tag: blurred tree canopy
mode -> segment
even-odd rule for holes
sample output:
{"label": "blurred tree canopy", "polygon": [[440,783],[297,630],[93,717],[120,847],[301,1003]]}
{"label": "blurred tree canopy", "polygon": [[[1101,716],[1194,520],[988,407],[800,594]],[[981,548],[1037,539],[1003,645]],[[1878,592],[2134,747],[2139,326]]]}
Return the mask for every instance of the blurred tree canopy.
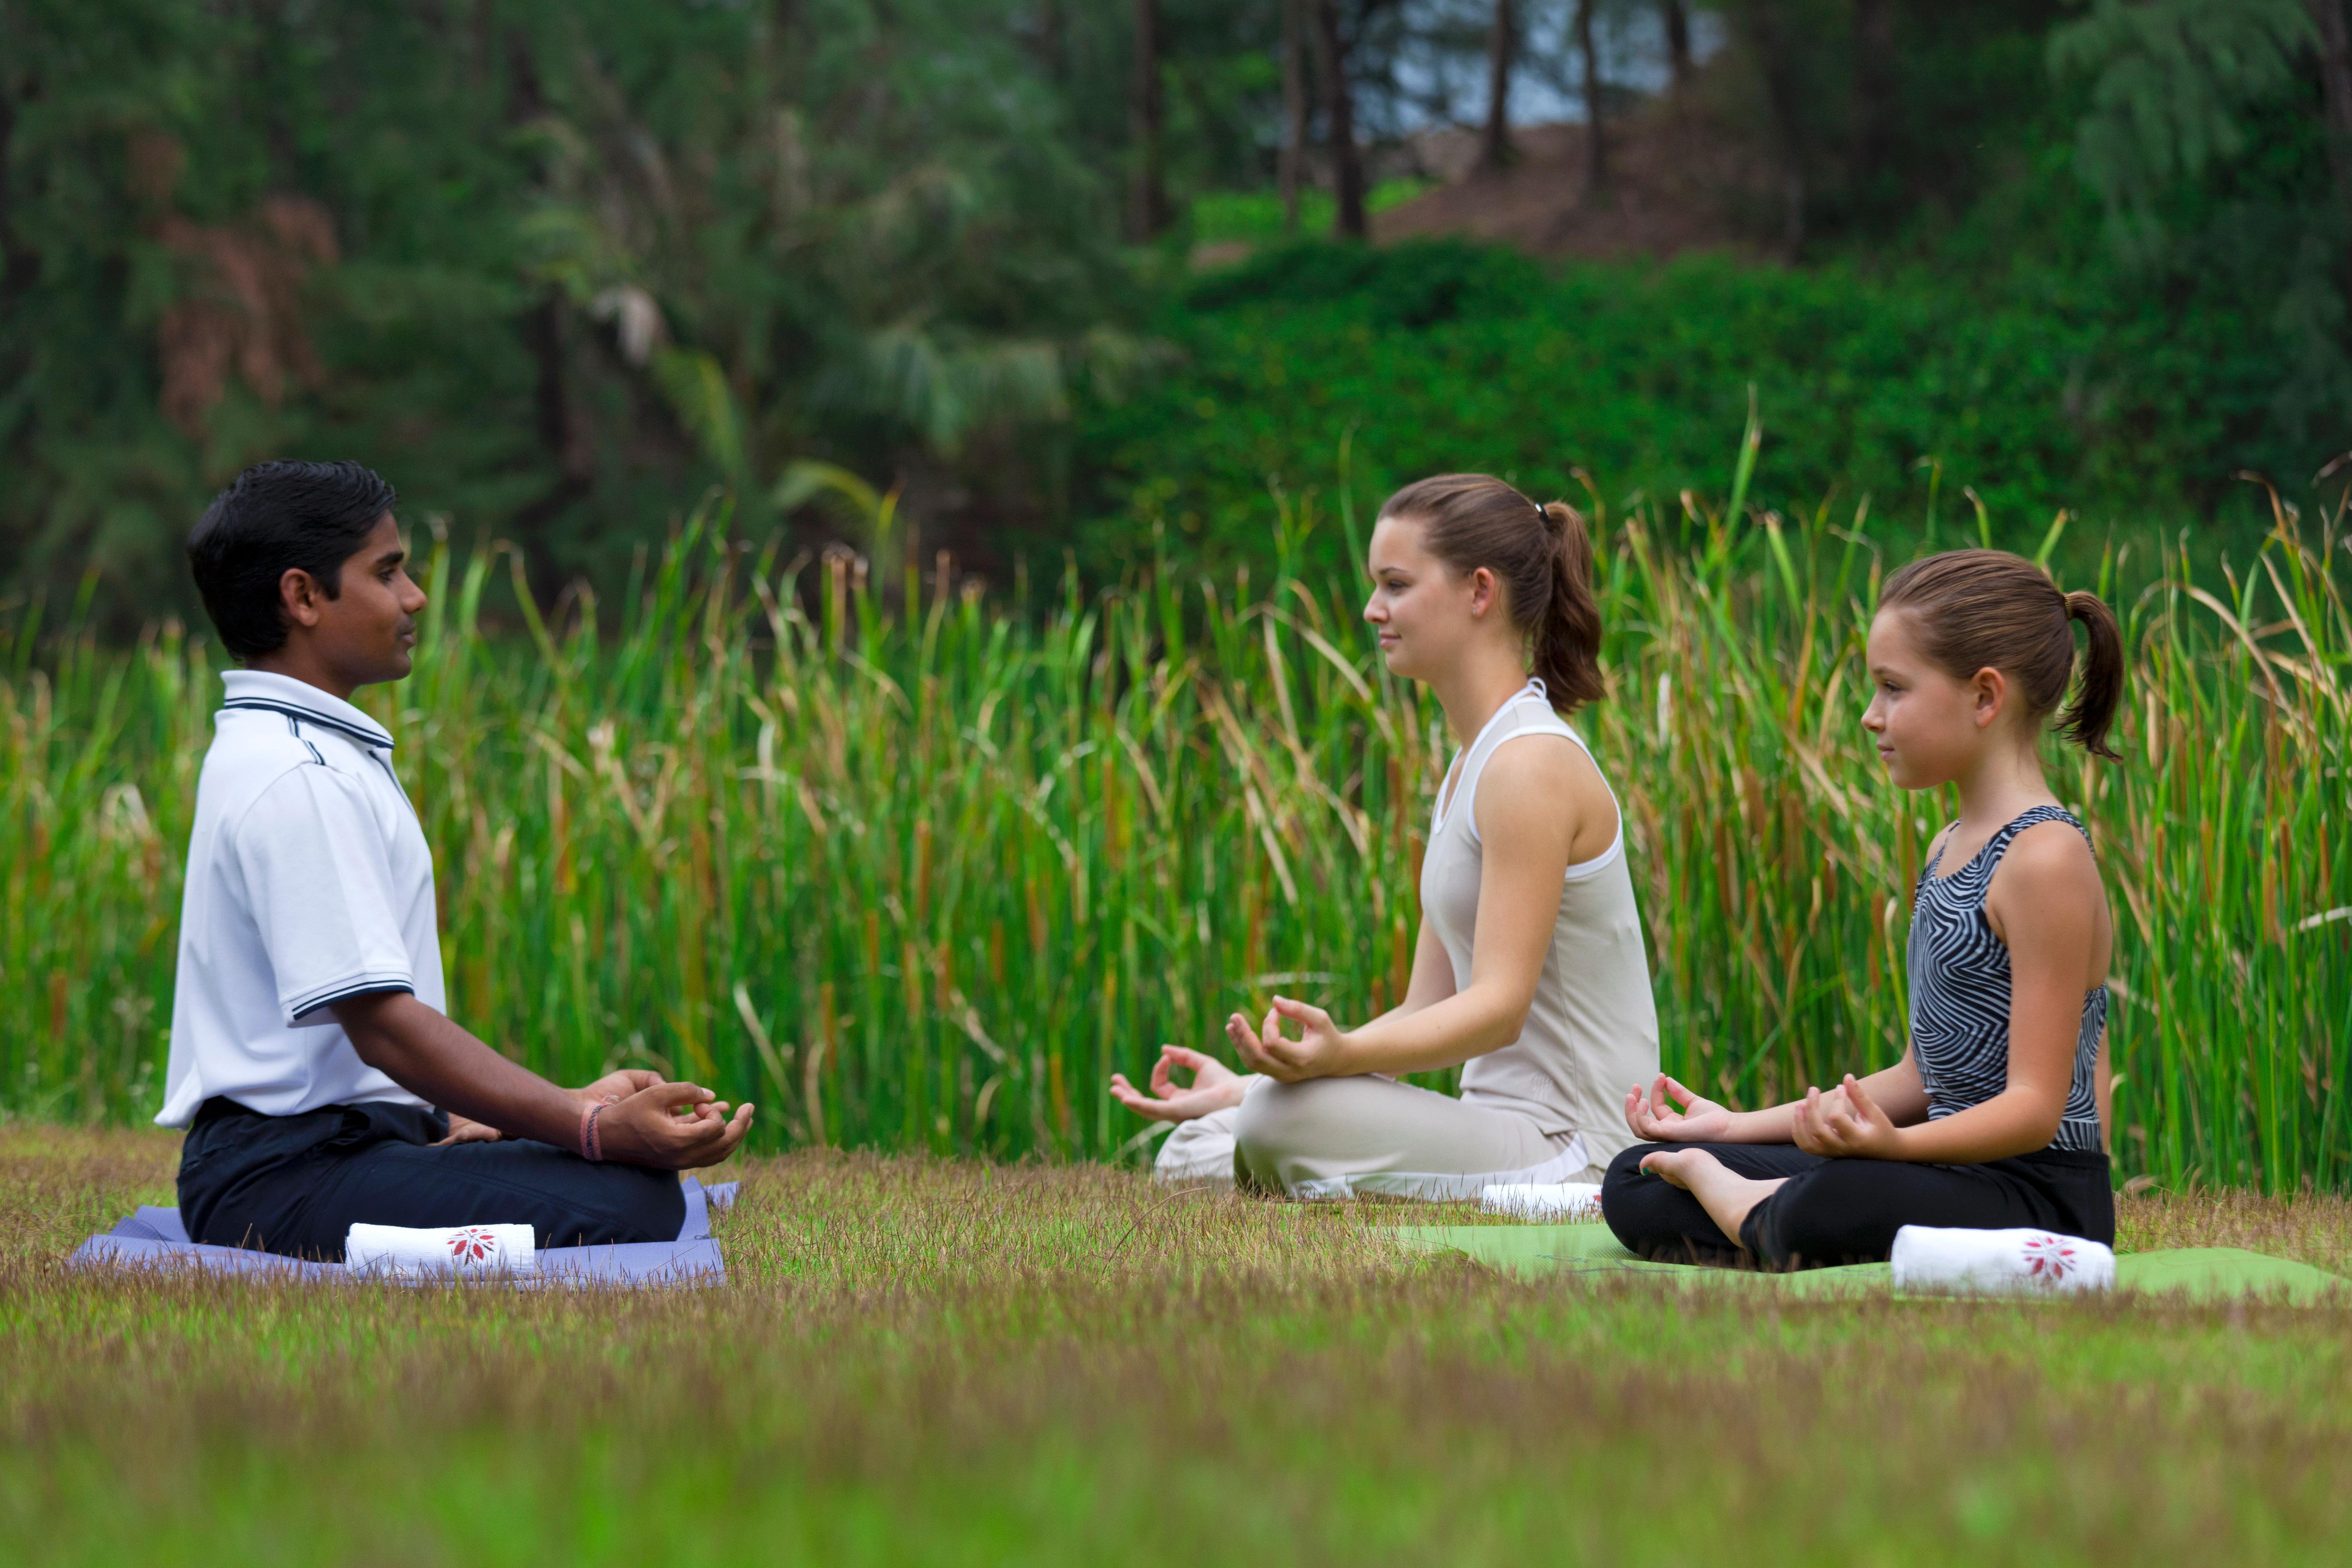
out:
{"label": "blurred tree canopy", "polygon": [[6,0],[0,75],[0,581],[60,587],[94,564],[130,603],[181,604],[177,544],[207,494],[249,460],[286,453],[359,455],[395,478],[410,508],[499,526],[554,571],[597,570],[679,512],[710,479],[741,482],[751,506],[792,458],[824,458],[883,476],[1059,413],[1075,377],[1115,378],[1140,357],[1117,329],[1136,286],[1098,220],[1106,168],[1086,154],[1082,95],[1061,95],[1014,18],[968,0],[819,0],[648,5],[598,0],[344,0],[324,6],[265,0]]}
{"label": "blurred tree canopy", "polygon": [[[2022,332],[2039,298],[2064,296],[2082,357],[2033,380],[2073,446],[2034,471],[2113,473],[2125,451],[2203,474],[2324,458],[2352,413],[2352,51],[2335,0],[0,0],[0,604],[94,588],[117,626],[188,607],[178,544],[204,500],[245,464],[271,455],[359,456],[395,479],[412,521],[437,512],[518,542],[543,594],[575,574],[614,579],[646,540],[720,483],[755,528],[793,527],[811,545],[853,524],[823,511],[831,471],[900,490],[896,510],[982,560],[1099,536],[1107,515],[1182,511],[1201,439],[1192,385],[1283,384],[1221,371],[1216,289],[1194,288],[1195,207],[1206,195],[1339,186],[1334,225],[1361,224],[1349,190],[1414,170],[1419,130],[1475,127],[1488,167],[1510,163],[1515,112],[1622,122],[1654,99],[1701,116],[1766,176],[1726,193],[1753,246],[1745,266],[1898,275],[1943,300],[1934,319],[1965,321],[1973,299]],[[1278,335],[1296,385],[1388,332],[1402,365],[1432,323],[1338,309],[1282,316],[1238,348],[1261,358]],[[1550,332],[1574,334],[1578,292],[1611,285],[1570,267],[1512,273]],[[1614,376],[1655,387],[1641,358],[1715,335],[1702,315],[1654,337],[1613,325]],[[1324,458],[1350,418],[1288,406],[1251,425]],[[1690,310],[1749,320],[1733,268],[1691,270]],[[1303,453],[1253,436],[1245,466],[1297,472]],[[1885,397],[1822,374],[1822,396]],[[1218,506],[1244,478],[1220,458]],[[2201,478],[2166,492],[2201,506]],[[1920,455],[1891,441],[1888,472]]]}

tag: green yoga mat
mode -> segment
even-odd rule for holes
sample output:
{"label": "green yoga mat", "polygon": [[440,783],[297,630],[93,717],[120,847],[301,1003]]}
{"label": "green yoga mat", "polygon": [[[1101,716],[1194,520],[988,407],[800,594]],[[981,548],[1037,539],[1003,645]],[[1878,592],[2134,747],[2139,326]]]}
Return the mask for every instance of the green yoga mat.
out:
{"label": "green yoga mat", "polygon": [[[1891,1265],[1875,1263],[1780,1274],[1643,1261],[1622,1247],[1603,1224],[1399,1227],[1398,1237],[1409,1245],[1429,1249],[1452,1248],[1500,1271],[1527,1279],[1565,1274],[1665,1277],[1685,1286],[1771,1291],[1801,1298],[1832,1298],[1885,1294],[1892,1289]],[[2256,1297],[2307,1304],[2352,1288],[2352,1282],[2312,1266],[2238,1248],[2198,1247],[2117,1255],[2117,1289],[2210,1300]]]}

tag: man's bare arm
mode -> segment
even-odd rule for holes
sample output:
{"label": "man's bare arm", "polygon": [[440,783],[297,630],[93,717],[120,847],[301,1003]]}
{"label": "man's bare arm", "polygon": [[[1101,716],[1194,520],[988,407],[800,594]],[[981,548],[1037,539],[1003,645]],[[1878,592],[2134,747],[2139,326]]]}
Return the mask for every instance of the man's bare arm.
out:
{"label": "man's bare arm", "polygon": [[[579,1149],[583,1099],[508,1059],[436,1010],[405,992],[382,992],[335,1002],[331,1009],[362,1060],[428,1102],[509,1135],[532,1139],[569,1150]],[[688,1169],[718,1163],[734,1151],[750,1125],[754,1108],[746,1103],[733,1113],[709,1090],[690,1084],[663,1082],[628,1095],[599,1114],[598,1131],[605,1159],[662,1169]]]}

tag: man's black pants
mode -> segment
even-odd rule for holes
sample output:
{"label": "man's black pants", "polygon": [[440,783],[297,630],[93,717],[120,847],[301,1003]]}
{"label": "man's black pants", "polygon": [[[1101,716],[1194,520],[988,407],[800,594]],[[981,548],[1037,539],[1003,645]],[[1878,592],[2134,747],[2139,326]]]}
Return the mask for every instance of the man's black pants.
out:
{"label": "man's black pants", "polygon": [[338,1262],[353,1222],[430,1228],[474,1224],[528,1223],[540,1247],[675,1240],[684,1223],[684,1196],[677,1173],[583,1160],[571,1152],[526,1139],[430,1147],[447,1131],[442,1112],[382,1102],[331,1107],[293,1116],[263,1116],[229,1099],[214,1098],[202,1106],[184,1144],[178,1187],[182,1220],[193,1241]]}
{"label": "man's black pants", "polygon": [[[1668,1261],[1731,1261],[1741,1247],[1761,1267],[1780,1269],[1885,1260],[1891,1253],[1895,1232],[1904,1225],[1970,1228],[2037,1227],[2112,1245],[2116,1221],[2107,1156],[2056,1150],[1975,1164],[1942,1165],[1865,1159],[1828,1159],[1783,1144],[1643,1144],[1630,1147],[1614,1157],[1600,1194],[1603,1216],[1621,1243],[1641,1256]],[[1709,1152],[1734,1173],[1755,1180],[1789,1179],[1749,1212],[1736,1247],[1691,1193],[1639,1168],[1643,1157],[1654,1152],[1696,1149]]]}

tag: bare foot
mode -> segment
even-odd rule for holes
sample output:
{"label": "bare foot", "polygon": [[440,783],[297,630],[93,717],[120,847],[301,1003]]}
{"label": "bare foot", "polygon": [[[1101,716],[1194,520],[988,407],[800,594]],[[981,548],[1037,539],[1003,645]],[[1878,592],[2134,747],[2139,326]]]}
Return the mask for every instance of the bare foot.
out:
{"label": "bare foot", "polygon": [[1658,1151],[1644,1157],[1640,1167],[1693,1194],[1729,1242],[1740,1246],[1741,1226],[1756,1205],[1779,1189],[1788,1178],[1760,1180],[1743,1177],[1728,1170],[1711,1153],[1702,1149]]}

